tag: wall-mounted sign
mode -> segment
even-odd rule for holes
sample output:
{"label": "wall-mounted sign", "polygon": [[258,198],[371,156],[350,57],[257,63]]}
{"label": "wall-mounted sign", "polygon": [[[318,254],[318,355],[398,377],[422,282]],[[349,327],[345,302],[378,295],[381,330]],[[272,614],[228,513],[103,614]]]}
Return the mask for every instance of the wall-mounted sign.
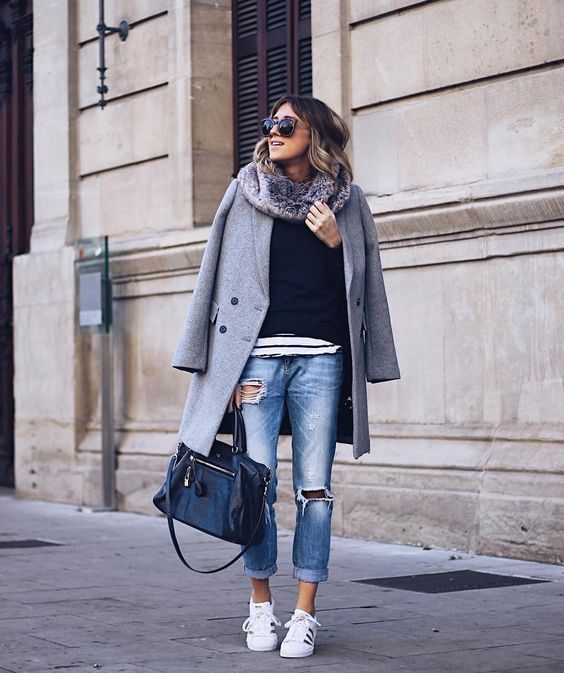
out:
{"label": "wall-mounted sign", "polygon": [[112,303],[111,280],[109,273],[109,261],[108,236],[85,239],[78,239],[75,244],[76,255],[75,266],[77,277],[77,317],[79,330],[89,332],[109,332],[112,315]]}

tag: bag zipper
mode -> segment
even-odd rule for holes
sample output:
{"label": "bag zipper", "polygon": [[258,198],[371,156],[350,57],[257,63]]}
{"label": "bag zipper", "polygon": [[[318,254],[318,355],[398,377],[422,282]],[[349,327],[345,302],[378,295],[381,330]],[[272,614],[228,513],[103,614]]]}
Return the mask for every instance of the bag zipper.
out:
{"label": "bag zipper", "polygon": [[212,463],[199,458],[195,458],[192,454],[190,460],[197,462],[210,468],[232,477],[236,477],[236,473],[232,471]]}

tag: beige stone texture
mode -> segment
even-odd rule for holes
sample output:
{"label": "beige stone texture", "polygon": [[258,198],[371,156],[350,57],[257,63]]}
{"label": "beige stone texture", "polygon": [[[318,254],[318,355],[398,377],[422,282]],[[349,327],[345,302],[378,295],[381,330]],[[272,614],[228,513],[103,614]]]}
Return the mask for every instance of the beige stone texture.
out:
{"label": "beige stone texture", "polygon": [[397,128],[398,116],[397,109],[388,109],[369,112],[355,115],[352,119],[352,126],[351,131],[354,160],[353,168],[355,180],[362,188],[366,195],[375,194],[381,196],[398,193],[398,132]]}
{"label": "beige stone texture", "polygon": [[130,98],[114,101],[102,111],[95,107],[84,110],[78,119],[79,173],[82,176],[136,162],[145,161],[165,156],[169,151],[171,129],[168,121],[172,95],[171,89],[163,87],[141,93]]}
{"label": "beige stone texture", "polygon": [[370,409],[377,410],[377,420],[385,422],[396,422],[407,417],[414,423],[445,423],[445,411],[442,389],[445,364],[444,338],[446,317],[442,311],[444,307],[444,289],[434,267],[419,267],[408,283],[405,270],[386,271],[384,278],[389,299],[390,313],[402,379],[381,385],[369,385],[367,389],[369,397]]}
{"label": "beige stone texture", "polygon": [[[526,252],[561,249],[564,232],[557,226],[561,222],[564,203],[564,188],[551,188],[550,184],[564,171],[539,171],[538,189],[532,188],[530,183],[528,189],[521,191],[517,200],[513,197],[514,191],[489,198],[479,194],[479,183],[438,190],[441,200],[451,195],[450,201],[425,208],[421,205],[421,195],[415,192],[379,197],[367,195],[374,212],[378,234],[383,245],[382,254],[390,259],[389,266],[398,267],[426,262],[437,263],[465,259],[478,259]],[[485,182],[497,183],[503,192],[528,180],[495,180]],[[410,240],[418,240],[418,247],[409,249],[400,246]],[[487,238],[478,238],[473,234],[477,229],[488,233]],[[442,236],[441,246],[433,246],[432,236]]]}
{"label": "beige stone texture", "polygon": [[[171,157],[164,157],[159,159],[123,167],[116,171],[105,171],[89,175],[80,181],[78,187],[78,194],[81,238],[104,235],[110,236],[113,248],[119,241],[125,243],[130,238],[152,237],[175,227],[174,210],[175,190],[175,179]],[[179,222],[178,227],[186,227],[187,222]]]}
{"label": "beige stone texture", "polygon": [[372,420],[379,423],[397,422],[449,424],[456,427],[480,425],[493,428],[514,426],[529,429],[534,435],[540,428],[560,425],[564,406],[564,346],[558,334],[564,321],[564,303],[552,289],[564,285],[564,261],[560,254],[524,255],[475,262],[386,271],[385,278],[402,380],[368,387]]}
{"label": "beige stone texture", "polygon": [[313,95],[321,99],[336,112],[344,117],[347,116],[343,103],[345,92],[342,84],[344,75],[342,59],[340,57],[343,39],[339,30],[321,35],[313,39],[312,69],[315,74],[313,81]]}
{"label": "beige stone texture", "polygon": [[[105,22],[107,26],[118,27],[123,18],[131,24],[148,19],[169,10],[172,0],[114,0],[105,3]],[[99,20],[99,0],[81,0],[78,4],[78,36],[81,42],[98,38],[97,27]],[[188,0],[184,2],[188,5]]]}
{"label": "beige stone texture", "polygon": [[[162,295],[188,293],[193,290],[196,276],[201,262],[210,228],[206,227],[189,231],[191,236],[182,235],[169,244],[166,236],[162,236],[161,245],[152,242],[151,247],[116,250],[111,262],[111,270],[114,281],[114,296],[116,300],[149,295],[157,293]],[[157,277],[159,281],[157,287],[153,282]]]}
{"label": "beige stone texture", "polygon": [[76,439],[74,423],[67,424],[59,420],[37,418],[33,419],[18,419],[15,428],[15,443],[16,447],[15,460],[16,493],[19,497],[80,504],[83,500],[83,481],[85,476],[76,461],[75,449]]}
{"label": "beige stone texture", "polygon": [[398,113],[397,125],[399,142],[398,153],[398,186],[400,190],[419,189],[439,185],[449,185],[464,182],[472,182],[486,177],[486,142],[483,131],[486,124],[486,114],[483,89],[479,88],[457,92],[452,95],[427,99],[426,104],[419,106],[404,106]]}
{"label": "beige stone texture", "polygon": [[562,563],[564,559],[564,548],[562,541],[564,534],[562,523],[564,519],[564,501],[562,494],[561,475],[552,476],[531,474],[528,470],[525,474],[514,475],[510,473],[498,475],[491,492],[482,498],[483,514],[481,520],[479,553],[494,554],[525,558],[534,558],[548,562]]}
{"label": "beige stone texture", "polygon": [[14,396],[16,409],[15,436],[16,455],[15,468],[18,493],[27,497],[47,498],[75,502],[81,499],[81,475],[75,464],[75,437],[77,421],[75,366],[76,362],[75,348],[73,250],[66,247],[57,251],[22,255],[14,258],[14,357],[15,361]]}
{"label": "beige stone texture", "polygon": [[471,493],[444,491],[440,492],[425,490],[425,498],[421,495],[426,485],[417,485],[416,476],[412,474],[411,486],[404,488],[379,488],[379,482],[382,477],[381,471],[377,470],[369,484],[364,486],[355,482],[353,496],[349,496],[344,504],[344,517],[345,525],[343,533],[346,537],[353,537],[352,533],[366,539],[381,539],[389,541],[408,541],[413,544],[445,547],[450,548],[472,548],[472,532],[477,514],[476,499]]}
{"label": "beige stone texture", "polygon": [[[190,378],[186,373],[173,369],[170,364],[175,347],[190,300],[184,292],[166,295],[166,302],[156,289],[160,284],[160,278],[156,276],[151,283],[152,287],[143,295],[114,300],[113,343],[114,382],[116,431],[142,433],[160,431],[172,433],[177,430]],[[100,342],[94,335],[84,356],[86,369],[89,373],[87,431],[100,431]],[[93,450],[97,443],[90,438],[83,447],[87,450]],[[125,283],[123,278],[113,282]]]}
{"label": "beige stone texture", "polygon": [[311,14],[311,29],[312,41],[323,35],[338,32],[344,32],[345,28],[343,25],[343,16],[346,4],[338,0],[312,0],[311,5],[312,9]]}
{"label": "beige stone texture", "polygon": [[564,260],[561,253],[525,256],[499,260],[494,271],[490,269],[487,275],[488,293],[488,338],[485,342],[486,352],[486,367],[483,379],[484,389],[484,417],[486,421],[503,424],[530,425],[562,424],[564,404],[564,345],[560,336],[564,318],[563,298],[554,293],[554,288],[561,287],[564,280]]}
{"label": "beige stone texture", "polygon": [[417,101],[399,103],[388,109],[368,110],[355,115],[352,128],[355,165],[358,181],[367,193],[382,195],[399,192],[444,188],[449,186],[521,175],[563,166],[563,150],[564,70],[556,69],[524,74],[516,77],[510,82],[495,80],[478,87],[449,91]]}
{"label": "beige stone texture", "polygon": [[[145,21],[131,30],[126,41],[121,41],[118,35],[112,35],[105,40],[106,85],[109,90],[105,96],[107,100],[167,83],[170,78],[171,29],[172,25],[170,14],[162,14],[151,20]],[[99,50],[98,39],[87,43],[78,51],[79,61],[79,104],[80,108],[97,104],[100,96],[97,90],[99,83]],[[106,107],[104,113],[110,108]]]}
{"label": "beige stone texture", "polygon": [[133,421],[147,429],[157,428],[164,423],[170,428],[171,421],[180,421],[180,417],[188,382],[188,375],[173,369],[170,364],[187,309],[186,297],[182,294],[169,296],[165,304],[160,295],[149,296],[120,302],[116,309],[115,339],[120,341],[116,346],[116,362],[119,362],[123,389],[116,391],[121,402],[121,417],[125,423]]}
{"label": "beige stone texture", "polygon": [[211,225],[213,218],[231,180],[233,175],[226,170],[226,161],[231,162],[232,154],[218,153],[207,150],[193,152],[195,172],[194,181],[194,188],[199,197],[194,205],[194,226],[206,226]]}
{"label": "beige stone texture", "polygon": [[233,167],[233,129],[231,8],[229,3],[214,4],[207,2],[194,2],[191,8],[191,43],[192,75],[191,82],[192,122],[192,150],[194,201],[194,225],[209,225],[229,183]]}
{"label": "beige stone texture", "polygon": [[[425,51],[424,8],[403,15],[391,15],[376,23],[363,24],[351,31],[351,62],[362,63],[362,77],[352,77],[352,107],[355,108],[397,98],[425,87]],[[406,50],[406,43],[409,39],[410,48]]]}
{"label": "beige stone texture", "polygon": [[75,6],[66,2],[56,2],[52,6],[35,1],[33,9],[34,35],[33,78],[34,82],[34,223],[31,239],[31,251],[38,252],[56,249],[65,244],[70,211],[71,189],[71,140],[69,129],[72,124],[70,109],[73,92],[70,82],[69,72],[73,67],[68,58],[69,43],[72,37],[68,30],[73,23]]}
{"label": "beige stone texture", "polygon": [[488,88],[485,102],[487,110],[488,176],[504,176],[526,171],[532,172],[538,169],[564,167],[564,69],[560,68],[550,71],[534,73],[508,81],[499,82],[496,86]]}
{"label": "beige stone texture", "polygon": [[[366,111],[354,117],[352,133],[356,173],[364,190],[374,194],[384,194],[396,191],[416,190],[473,181],[486,177],[486,138],[483,130],[486,123],[486,115],[484,89],[479,88],[454,92],[420,101],[416,104],[403,103],[391,110]],[[383,140],[381,152],[378,143],[379,139]],[[379,178],[382,182],[382,186],[377,182]]]}
{"label": "beige stone texture", "polygon": [[152,497],[159,489],[163,483],[170,456],[174,451],[170,449],[168,455],[164,457],[147,455],[121,456],[117,475],[117,490],[119,494],[118,507],[123,510],[153,514],[158,513],[152,502]]}
{"label": "beige stone texture", "polygon": [[320,98],[347,121],[350,116],[350,107],[348,99],[348,91],[350,80],[350,75],[347,67],[350,48],[349,43],[348,27],[343,11],[343,3],[338,0],[313,0],[311,25],[312,45],[313,96]]}
{"label": "beige stone texture", "polygon": [[450,2],[431,4],[425,19],[425,27],[427,36],[425,57],[427,78],[426,87],[433,88],[454,83],[513,71],[559,60],[564,54],[564,46],[555,42],[551,19],[563,14],[564,8],[559,0],[474,0],[471,4],[450,0]]}
{"label": "beige stone texture", "polygon": [[559,29],[564,11],[563,3],[552,0],[475,0],[471,3],[450,0],[416,6],[410,11],[386,15],[379,20],[360,24],[351,33],[352,62],[364,64],[363,76],[353,78],[352,107],[360,107],[444,87],[558,61],[564,54],[562,43],[550,37],[551,31]]}
{"label": "beige stone texture", "polygon": [[350,22],[364,21],[375,18],[380,15],[396,11],[402,9],[407,9],[414,5],[419,5],[421,0],[348,0],[348,4],[350,8]]}

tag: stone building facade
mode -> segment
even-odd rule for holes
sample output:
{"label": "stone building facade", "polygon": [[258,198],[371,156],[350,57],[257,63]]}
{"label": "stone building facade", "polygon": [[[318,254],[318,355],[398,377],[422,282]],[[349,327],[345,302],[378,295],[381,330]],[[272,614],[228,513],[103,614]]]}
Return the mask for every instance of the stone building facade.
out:
{"label": "stone building facade", "polygon": [[[564,555],[564,4],[561,0],[313,0],[311,11],[313,94],[330,104],[350,124],[353,168],[375,216],[402,379],[368,387],[373,451],[355,462],[349,445],[339,445],[333,473],[334,534],[555,561]],[[233,171],[233,89],[232,6],[229,0],[116,0],[106,3],[106,22],[115,26],[125,17],[133,27],[125,43],[115,36],[106,39],[109,103],[103,111],[97,105],[97,1],[37,0],[34,4],[34,219],[30,252],[14,259],[16,489],[20,495],[96,506],[100,500],[99,339],[76,332],[73,242],[78,238],[109,234],[113,280],[118,508],[153,513],[152,501],[173,448],[190,376],[169,367],[215,210]],[[280,440],[279,521],[294,526],[290,442]]]}

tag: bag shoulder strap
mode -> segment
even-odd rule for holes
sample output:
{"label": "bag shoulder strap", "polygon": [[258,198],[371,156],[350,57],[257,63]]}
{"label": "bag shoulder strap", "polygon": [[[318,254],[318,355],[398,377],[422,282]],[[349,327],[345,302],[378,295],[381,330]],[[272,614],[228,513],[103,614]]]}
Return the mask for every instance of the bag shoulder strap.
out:
{"label": "bag shoulder strap", "polygon": [[208,570],[200,570],[191,566],[184,557],[181,550],[175,533],[174,520],[171,513],[172,512],[170,494],[173,467],[176,457],[172,455],[167,472],[165,486],[166,507],[167,511],[167,518],[170,535],[177,554],[181,562],[192,571],[205,574],[218,572],[225,569],[237,561],[249,549],[259,527],[263,515],[266,499],[267,490],[265,487],[261,509],[258,520],[248,544],[237,556],[227,563],[219,568]]}

